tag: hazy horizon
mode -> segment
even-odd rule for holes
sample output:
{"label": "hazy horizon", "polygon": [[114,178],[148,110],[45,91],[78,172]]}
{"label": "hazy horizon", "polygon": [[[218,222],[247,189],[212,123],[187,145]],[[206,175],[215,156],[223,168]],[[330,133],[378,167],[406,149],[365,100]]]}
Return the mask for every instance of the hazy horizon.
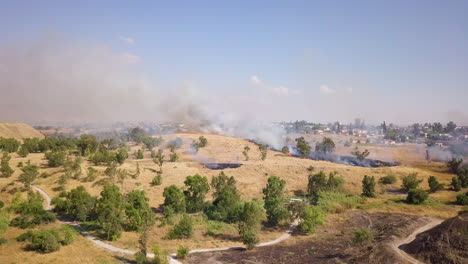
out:
{"label": "hazy horizon", "polygon": [[274,1],[237,1],[233,3],[209,1],[192,2],[111,2],[67,3],[60,1],[5,1],[0,13],[4,27],[0,28],[0,120],[32,123],[144,121],[223,125],[262,122],[304,120],[323,123],[338,121],[345,123],[353,122],[354,118],[362,118],[369,124],[392,123],[404,125],[416,123],[453,121],[461,125],[468,125],[468,33],[468,2],[464,1],[352,1],[329,1],[322,3],[307,1],[278,2]]}

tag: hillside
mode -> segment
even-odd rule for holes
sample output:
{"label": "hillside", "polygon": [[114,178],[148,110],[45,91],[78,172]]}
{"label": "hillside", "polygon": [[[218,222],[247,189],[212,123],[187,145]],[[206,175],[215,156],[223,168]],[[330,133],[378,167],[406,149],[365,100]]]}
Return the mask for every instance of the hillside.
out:
{"label": "hillside", "polygon": [[29,125],[24,123],[12,123],[0,122],[0,137],[9,138],[15,138],[19,140],[23,139],[24,138],[44,138],[44,135]]}
{"label": "hillside", "polygon": [[418,235],[414,241],[401,247],[406,252],[427,263],[467,263],[468,259],[468,254],[466,250],[468,247],[468,213],[465,212],[444,222],[438,226],[432,229]]}

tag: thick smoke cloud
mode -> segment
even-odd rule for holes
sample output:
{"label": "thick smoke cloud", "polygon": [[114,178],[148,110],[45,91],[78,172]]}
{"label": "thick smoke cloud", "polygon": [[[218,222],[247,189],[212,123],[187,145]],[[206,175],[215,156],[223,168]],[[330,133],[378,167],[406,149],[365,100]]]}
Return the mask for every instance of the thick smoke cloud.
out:
{"label": "thick smoke cloud", "polygon": [[230,100],[220,100],[219,95],[213,94],[201,94],[188,84],[174,89],[161,85],[156,85],[154,80],[150,81],[139,68],[140,58],[134,54],[113,52],[108,46],[80,42],[54,35],[41,38],[27,43],[17,43],[0,47],[0,121],[19,121],[36,123],[41,121],[48,122],[86,122],[109,123],[115,121],[137,121],[146,120],[160,122],[178,122],[186,124],[191,129],[251,139],[280,148],[283,131],[277,128],[273,129],[258,124],[252,114],[242,114],[237,111],[242,105],[231,105],[234,110],[228,113],[219,110],[214,102]]}

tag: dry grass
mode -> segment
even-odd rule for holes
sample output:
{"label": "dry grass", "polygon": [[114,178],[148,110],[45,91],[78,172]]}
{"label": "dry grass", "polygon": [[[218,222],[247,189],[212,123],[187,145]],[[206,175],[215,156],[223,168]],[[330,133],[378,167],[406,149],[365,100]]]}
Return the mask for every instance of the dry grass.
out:
{"label": "dry grass", "polygon": [[0,137],[9,138],[14,138],[20,140],[24,138],[32,138],[36,137],[41,139],[44,138],[44,135],[29,125],[24,123],[12,123],[0,122]]}
{"label": "dry grass", "polygon": [[[220,171],[205,168],[199,161],[229,162],[237,162],[245,164],[239,168],[224,170],[226,174],[234,176],[244,200],[262,197],[262,189],[266,183],[268,176],[275,175],[287,181],[287,194],[291,196],[298,192],[306,190],[309,166],[315,166],[315,172],[322,170],[327,173],[337,171],[346,181],[344,188],[351,193],[361,194],[361,182],[364,175],[373,175],[378,179],[389,174],[394,174],[399,179],[393,188],[398,189],[401,184],[400,178],[414,172],[424,180],[420,187],[428,189],[427,178],[433,174],[441,183],[449,184],[453,175],[448,173],[444,163],[426,163],[418,145],[408,145],[387,147],[383,146],[366,146],[376,158],[390,157],[403,163],[399,167],[366,168],[357,167],[323,161],[316,161],[290,157],[279,152],[269,151],[266,161],[260,160],[260,153],[256,145],[244,139],[208,134],[203,135],[208,139],[208,146],[200,149],[197,155],[190,155],[190,144],[201,135],[184,133],[170,136],[163,136],[164,140],[163,144],[166,161],[163,166],[163,184],[159,186],[149,186],[155,174],[150,169],[157,169],[150,157],[150,153],[146,149],[143,160],[135,160],[132,154],[142,146],[131,145],[130,158],[121,166],[134,174],[137,161],[142,172],[138,179],[127,178],[123,187],[124,193],[136,189],[142,189],[146,191],[152,207],[157,208],[163,203],[162,189],[172,184],[182,187],[186,177],[197,173],[208,177],[209,181],[214,176],[218,175]],[[152,230],[150,243],[158,242],[172,253],[181,244],[192,248],[224,247],[240,245],[235,228],[227,228],[223,237],[214,238],[204,235],[206,228],[200,223],[196,226],[193,239],[175,240],[163,240],[162,237],[166,235],[169,227],[156,227]],[[365,209],[371,211],[383,211],[442,216],[447,217],[452,216],[456,210],[454,206],[440,205],[415,206],[394,203],[386,204],[382,201],[398,197],[398,194],[379,194],[379,199],[370,199],[369,202],[376,204]],[[35,184],[47,191],[52,197],[56,196],[57,179],[63,172],[63,168],[47,168],[43,154],[29,154],[27,158],[22,158],[14,154],[10,164],[16,171],[10,179],[0,179],[0,186],[5,186],[18,177],[20,171],[16,166],[18,162],[28,160],[41,166],[40,172],[47,172],[52,175],[45,179],[38,179]],[[173,163],[168,162],[169,151],[166,147],[168,141],[177,136],[184,141],[183,147],[177,150],[181,160]],[[121,239],[111,243],[124,248],[136,249],[138,236],[135,232],[125,232]],[[98,195],[103,187],[71,179],[67,186],[68,190],[83,184],[92,195]],[[443,202],[454,201],[455,192],[442,191],[430,196],[434,199],[439,199]],[[281,231],[268,231],[261,232],[261,240],[266,241],[277,237]],[[87,247],[86,242],[78,241],[71,249],[63,248],[60,252],[50,255],[61,256],[62,252],[70,252],[74,247],[81,248]],[[12,251],[18,251],[17,259],[36,254],[29,252],[22,252],[17,245]],[[245,161],[242,152],[246,145],[250,146],[249,161]],[[103,174],[105,166],[96,166],[100,173],[97,180],[105,178]],[[84,161],[82,178],[86,176],[86,168],[92,164]],[[12,195],[0,192],[0,199],[7,200]],[[16,184],[7,188],[10,190],[21,185]],[[343,152],[348,150],[338,149]]]}

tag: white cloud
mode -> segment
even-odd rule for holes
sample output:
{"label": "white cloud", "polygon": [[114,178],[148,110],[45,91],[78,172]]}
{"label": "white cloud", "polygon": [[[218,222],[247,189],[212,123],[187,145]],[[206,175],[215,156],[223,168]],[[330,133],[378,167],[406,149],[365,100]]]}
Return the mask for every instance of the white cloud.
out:
{"label": "white cloud", "polygon": [[136,55],[128,53],[122,53],[120,55],[123,61],[127,64],[135,64],[139,62],[140,62],[140,57]]}
{"label": "white cloud", "polygon": [[128,44],[134,44],[135,42],[135,40],[134,39],[130,37],[120,36],[120,40]]}
{"label": "white cloud", "polygon": [[291,90],[288,88],[284,86],[274,86],[267,84],[263,81],[256,75],[252,75],[250,78],[250,83],[263,89],[269,92],[278,96],[287,96],[291,94],[295,95],[300,94],[300,90]]}
{"label": "white cloud", "polygon": [[334,94],[335,92],[336,91],[330,88],[326,85],[321,85],[320,88],[320,92],[323,94]]}

